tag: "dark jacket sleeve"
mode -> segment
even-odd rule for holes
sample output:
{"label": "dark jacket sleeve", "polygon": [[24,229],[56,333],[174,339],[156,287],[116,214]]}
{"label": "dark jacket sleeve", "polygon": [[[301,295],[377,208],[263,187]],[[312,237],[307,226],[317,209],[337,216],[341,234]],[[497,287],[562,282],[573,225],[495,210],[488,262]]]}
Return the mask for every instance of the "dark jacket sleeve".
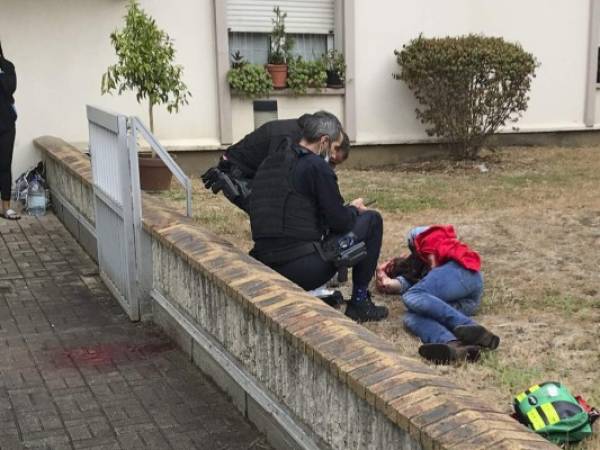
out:
{"label": "dark jacket sleeve", "polygon": [[345,233],[349,232],[353,229],[358,212],[356,208],[352,206],[344,206],[344,201],[340,193],[336,175],[326,162],[312,166],[312,184],[309,188],[316,199],[318,208],[325,225],[334,233]]}
{"label": "dark jacket sleeve", "polygon": [[13,95],[16,90],[17,86],[17,81],[14,66],[12,63],[5,59],[0,59],[0,69],[3,71],[0,75],[0,89],[5,98],[9,99],[10,103],[14,103]]}

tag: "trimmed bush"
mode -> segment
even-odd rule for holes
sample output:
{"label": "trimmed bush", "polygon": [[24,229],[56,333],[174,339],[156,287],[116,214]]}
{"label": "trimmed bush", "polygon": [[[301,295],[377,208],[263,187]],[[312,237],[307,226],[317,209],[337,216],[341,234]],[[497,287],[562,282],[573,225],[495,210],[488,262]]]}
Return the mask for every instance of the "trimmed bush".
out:
{"label": "trimmed bush", "polygon": [[313,88],[320,89],[326,87],[327,83],[327,78],[326,69],[324,64],[321,60],[313,61],[305,61],[299,57],[296,59],[290,60],[288,64],[288,75],[287,86],[297,95],[305,94],[308,88]]}
{"label": "trimmed bush", "polygon": [[273,87],[271,77],[262,65],[243,63],[231,69],[230,69],[227,75],[227,79],[232,89],[243,96],[253,98],[268,96]]}
{"label": "trimmed bush", "polygon": [[509,121],[516,122],[527,108],[530,87],[538,64],[534,56],[524,50],[519,44],[507,42],[501,38],[469,35],[460,37],[428,38],[421,36],[394,52],[401,69],[394,77],[407,83],[421,105],[416,111],[417,118],[428,126],[427,135],[440,137],[448,141],[456,155],[463,158],[475,158],[488,137]]}

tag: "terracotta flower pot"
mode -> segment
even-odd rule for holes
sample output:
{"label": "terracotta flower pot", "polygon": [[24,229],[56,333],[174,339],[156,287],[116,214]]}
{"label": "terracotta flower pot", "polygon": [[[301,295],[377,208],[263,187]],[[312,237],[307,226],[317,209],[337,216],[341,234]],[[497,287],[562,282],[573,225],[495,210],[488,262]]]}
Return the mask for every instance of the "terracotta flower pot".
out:
{"label": "terracotta flower pot", "polygon": [[279,65],[271,64],[267,64],[267,70],[271,76],[274,88],[278,89],[282,89],[286,87],[287,78],[288,70],[288,66],[285,64]]}
{"label": "terracotta flower pot", "polygon": [[140,186],[142,190],[151,191],[159,191],[168,190],[170,187],[172,178],[172,174],[168,168],[160,158],[154,158],[144,155],[139,155]]}

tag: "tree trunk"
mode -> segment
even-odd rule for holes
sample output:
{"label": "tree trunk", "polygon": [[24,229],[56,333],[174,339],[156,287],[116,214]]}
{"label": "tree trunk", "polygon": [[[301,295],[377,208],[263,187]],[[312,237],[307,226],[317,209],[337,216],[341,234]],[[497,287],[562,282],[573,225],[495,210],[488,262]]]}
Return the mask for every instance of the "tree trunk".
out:
{"label": "tree trunk", "polygon": [[149,102],[149,118],[150,130],[154,135],[154,125],[153,108],[153,104],[150,100]]}
{"label": "tree trunk", "polygon": [[[154,135],[154,123],[153,108],[153,104],[150,100],[149,103],[149,118],[150,130],[153,135]],[[152,159],[156,158],[156,154],[153,148],[151,146],[151,157]]]}

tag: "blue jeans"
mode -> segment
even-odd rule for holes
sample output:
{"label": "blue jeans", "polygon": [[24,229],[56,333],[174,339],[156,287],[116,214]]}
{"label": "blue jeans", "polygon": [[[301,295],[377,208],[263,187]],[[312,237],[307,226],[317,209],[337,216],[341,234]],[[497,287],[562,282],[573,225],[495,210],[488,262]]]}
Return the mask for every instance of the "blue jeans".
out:
{"label": "blue jeans", "polygon": [[423,343],[445,343],[456,339],[451,330],[460,325],[470,325],[475,323],[469,316],[473,315],[479,306],[483,290],[483,279],[481,273],[467,270],[454,261],[450,261],[441,266],[434,268],[421,280],[410,288],[403,296],[403,301],[407,309],[404,318],[404,324],[406,328],[419,337]]}

